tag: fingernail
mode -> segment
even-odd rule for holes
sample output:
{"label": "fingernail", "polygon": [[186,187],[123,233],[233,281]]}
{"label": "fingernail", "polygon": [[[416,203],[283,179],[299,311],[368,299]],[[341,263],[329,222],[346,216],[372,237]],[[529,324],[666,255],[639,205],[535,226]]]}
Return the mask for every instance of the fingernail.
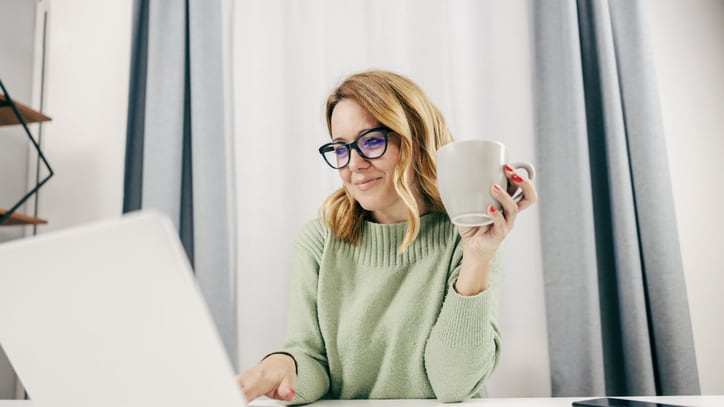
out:
{"label": "fingernail", "polygon": [[501,191],[502,191],[502,188],[496,183],[494,183],[493,186],[496,190]]}
{"label": "fingernail", "polygon": [[514,182],[519,183],[523,182],[523,178],[521,177],[517,174],[513,174],[512,177],[511,177]]}
{"label": "fingernail", "polygon": [[296,394],[296,393],[295,389],[290,389],[290,393],[292,397],[293,398]]}
{"label": "fingernail", "polygon": [[488,210],[491,213],[495,213],[496,211],[495,207],[493,205],[489,205]]}
{"label": "fingernail", "polygon": [[506,171],[513,172],[514,170],[514,168],[507,164],[505,164],[504,167]]}

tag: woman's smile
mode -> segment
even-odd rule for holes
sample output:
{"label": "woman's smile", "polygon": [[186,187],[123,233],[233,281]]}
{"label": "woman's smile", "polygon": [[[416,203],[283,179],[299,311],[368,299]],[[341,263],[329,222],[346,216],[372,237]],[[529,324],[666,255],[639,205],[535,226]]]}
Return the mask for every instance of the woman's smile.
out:
{"label": "woman's smile", "polygon": [[370,189],[375,186],[382,177],[378,177],[374,178],[369,178],[357,181],[354,182],[355,187],[360,190],[365,191]]}

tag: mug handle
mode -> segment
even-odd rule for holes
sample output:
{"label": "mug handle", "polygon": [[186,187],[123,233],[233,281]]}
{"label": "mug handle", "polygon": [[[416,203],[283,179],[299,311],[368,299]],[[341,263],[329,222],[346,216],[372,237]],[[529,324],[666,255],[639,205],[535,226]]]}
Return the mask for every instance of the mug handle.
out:
{"label": "mug handle", "polygon": [[[521,169],[525,170],[528,179],[533,180],[535,176],[535,169],[533,165],[528,163],[522,162],[515,162],[517,163],[508,164],[512,167],[517,170]],[[522,189],[518,188],[515,192],[512,197],[515,202],[519,202],[523,196]]]}

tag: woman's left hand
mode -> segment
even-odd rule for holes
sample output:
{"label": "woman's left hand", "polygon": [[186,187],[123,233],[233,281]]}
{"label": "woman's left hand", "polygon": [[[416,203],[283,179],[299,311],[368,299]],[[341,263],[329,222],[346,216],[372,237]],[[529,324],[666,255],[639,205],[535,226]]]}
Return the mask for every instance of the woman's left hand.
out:
{"label": "woman's left hand", "polygon": [[[478,288],[486,289],[489,265],[498,248],[513,227],[519,212],[531,206],[537,199],[537,193],[534,185],[529,179],[525,179],[516,173],[515,169],[506,164],[503,168],[509,184],[507,192],[496,184],[490,186],[492,195],[503,206],[501,211],[490,205],[487,209],[487,213],[493,221],[490,225],[475,227],[460,227],[459,231],[463,239],[463,267],[455,288],[462,294],[470,295],[480,291]],[[512,196],[520,187],[522,194],[522,199],[516,203]],[[475,282],[483,282],[483,284],[475,284]],[[485,276],[479,276],[481,272]],[[471,270],[466,272],[466,268]]]}

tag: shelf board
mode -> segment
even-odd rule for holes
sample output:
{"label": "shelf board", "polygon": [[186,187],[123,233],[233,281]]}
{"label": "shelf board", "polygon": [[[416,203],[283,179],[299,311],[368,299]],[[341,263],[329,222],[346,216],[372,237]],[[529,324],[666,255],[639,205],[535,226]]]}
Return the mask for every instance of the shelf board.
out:
{"label": "shelf board", "polygon": [[[10,105],[7,101],[4,95],[0,92],[0,126],[20,124]],[[32,123],[49,121],[51,118],[21,103],[14,101],[14,102],[26,123]]]}
{"label": "shelf board", "polygon": [[[15,212],[10,217],[3,222],[0,226],[23,225],[29,225],[48,224],[47,220],[26,215]],[[0,209],[0,216],[5,215],[8,211],[4,209]]]}

